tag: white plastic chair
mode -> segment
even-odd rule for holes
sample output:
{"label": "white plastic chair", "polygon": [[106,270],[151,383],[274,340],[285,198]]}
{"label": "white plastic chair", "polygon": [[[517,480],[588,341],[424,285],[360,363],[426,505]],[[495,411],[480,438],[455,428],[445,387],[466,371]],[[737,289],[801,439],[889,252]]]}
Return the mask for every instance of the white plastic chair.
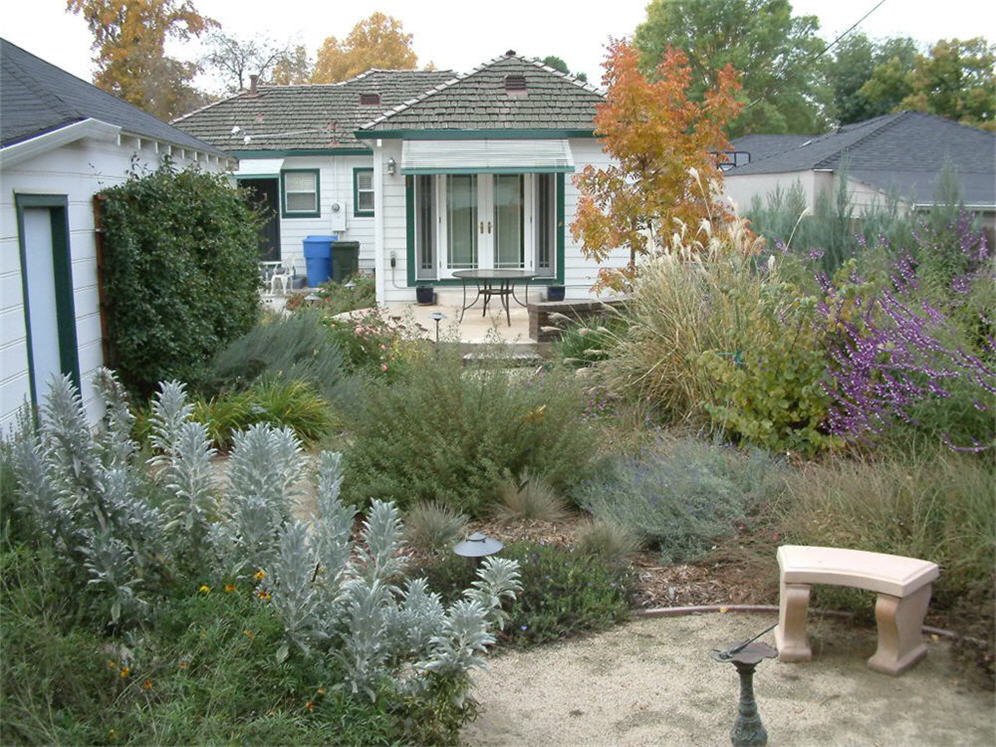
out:
{"label": "white plastic chair", "polygon": [[281,265],[275,269],[270,278],[270,291],[271,295],[276,295],[278,285],[281,290],[281,295],[286,295],[287,291],[292,288],[292,281],[296,274],[296,269],[294,264],[292,263],[289,268],[285,265]]}

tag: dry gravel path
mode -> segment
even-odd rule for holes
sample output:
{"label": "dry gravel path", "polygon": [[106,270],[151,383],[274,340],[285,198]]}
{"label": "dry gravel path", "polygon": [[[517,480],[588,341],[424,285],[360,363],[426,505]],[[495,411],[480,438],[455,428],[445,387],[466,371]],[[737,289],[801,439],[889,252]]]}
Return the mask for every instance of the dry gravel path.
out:
{"label": "dry gravel path", "polygon": [[[480,704],[480,717],[462,732],[465,745],[525,745],[543,747],[583,745],[730,745],[729,734],[736,712],[738,681],[733,665],[714,662],[709,651],[755,634],[775,622],[774,614],[706,614],[674,618],[641,618],[598,635],[521,652],[513,651],[492,655],[488,671],[475,673],[473,694]],[[953,661],[947,641],[931,641],[927,658],[897,679],[870,671],[864,664],[875,648],[875,631],[843,621],[810,617],[810,631],[815,659],[807,664],[784,664],[768,659],[759,666],[754,686],[770,745],[996,745],[996,696],[970,685],[962,664]]]}

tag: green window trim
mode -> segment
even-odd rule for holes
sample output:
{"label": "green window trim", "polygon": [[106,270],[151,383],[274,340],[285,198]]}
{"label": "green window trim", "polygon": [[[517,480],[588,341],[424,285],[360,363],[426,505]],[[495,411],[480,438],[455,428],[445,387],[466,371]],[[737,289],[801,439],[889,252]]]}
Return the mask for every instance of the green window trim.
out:
{"label": "green window trim", "polygon": [[[280,172],[280,206],[282,218],[317,218],[321,216],[321,202],[320,169],[285,169]],[[297,174],[298,173],[313,174],[315,179],[315,210],[301,211],[291,211],[287,209],[286,190],[286,174]]]}
{"label": "green window trim", "polygon": [[371,167],[354,167],[352,180],[353,184],[353,217],[373,217],[375,213],[374,209],[360,209],[359,204],[359,195],[360,191],[358,180],[359,174],[368,173],[371,175],[371,188],[368,190],[362,190],[375,194],[372,177],[374,169]]}
{"label": "green window trim", "polygon": [[29,208],[54,208],[51,213],[53,264],[60,364],[61,372],[70,376],[78,390],[81,385],[81,381],[76,330],[76,319],[74,302],[68,217],[68,197],[63,195],[14,194],[22,288],[22,299],[25,327],[29,382],[32,404],[37,408],[40,404],[38,397],[39,383],[35,379],[30,318],[28,279],[25,271],[26,263],[26,249],[24,241],[24,209]]}
{"label": "green window trim", "polygon": [[[419,284],[428,284],[441,287],[462,285],[462,280],[455,278],[416,281],[415,234],[415,189],[414,176],[408,174],[405,178],[406,252],[406,263],[407,287],[414,287]],[[529,285],[562,285],[564,281],[565,230],[566,217],[565,212],[565,179],[563,173],[556,173],[556,277],[535,278]]]}

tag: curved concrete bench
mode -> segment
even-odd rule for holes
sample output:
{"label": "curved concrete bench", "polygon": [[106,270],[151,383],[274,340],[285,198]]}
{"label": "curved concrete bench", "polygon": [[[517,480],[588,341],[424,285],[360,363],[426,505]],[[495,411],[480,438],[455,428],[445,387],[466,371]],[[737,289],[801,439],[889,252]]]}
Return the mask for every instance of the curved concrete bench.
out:
{"label": "curved concrete bench", "polygon": [[775,635],[780,662],[810,661],[811,652],[806,631],[806,619],[811,585],[817,583],[852,587],[878,592],[875,613],[878,630],[878,649],[868,661],[869,668],[896,676],[926,655],[926,647],[922,641],[921,628],[929,603],[933,581],[940,575],[936,563],[918,559],[872,552],[827,547],[787,545],[779,547],[777,554],[780,571],[779,623]]}

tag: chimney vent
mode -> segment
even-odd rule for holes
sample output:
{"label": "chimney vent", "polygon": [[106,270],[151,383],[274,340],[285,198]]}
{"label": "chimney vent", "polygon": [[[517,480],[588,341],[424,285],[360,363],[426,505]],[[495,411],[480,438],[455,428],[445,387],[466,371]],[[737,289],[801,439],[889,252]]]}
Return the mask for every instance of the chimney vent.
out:
{"label": "chimney vent", "polygon": [[259,75],[255,74],[251,74],[249,77],[250,81],[250,85],[249,94],[252,96],[256,96],[258,93],[257,86],[258,88],[258,83]]}

